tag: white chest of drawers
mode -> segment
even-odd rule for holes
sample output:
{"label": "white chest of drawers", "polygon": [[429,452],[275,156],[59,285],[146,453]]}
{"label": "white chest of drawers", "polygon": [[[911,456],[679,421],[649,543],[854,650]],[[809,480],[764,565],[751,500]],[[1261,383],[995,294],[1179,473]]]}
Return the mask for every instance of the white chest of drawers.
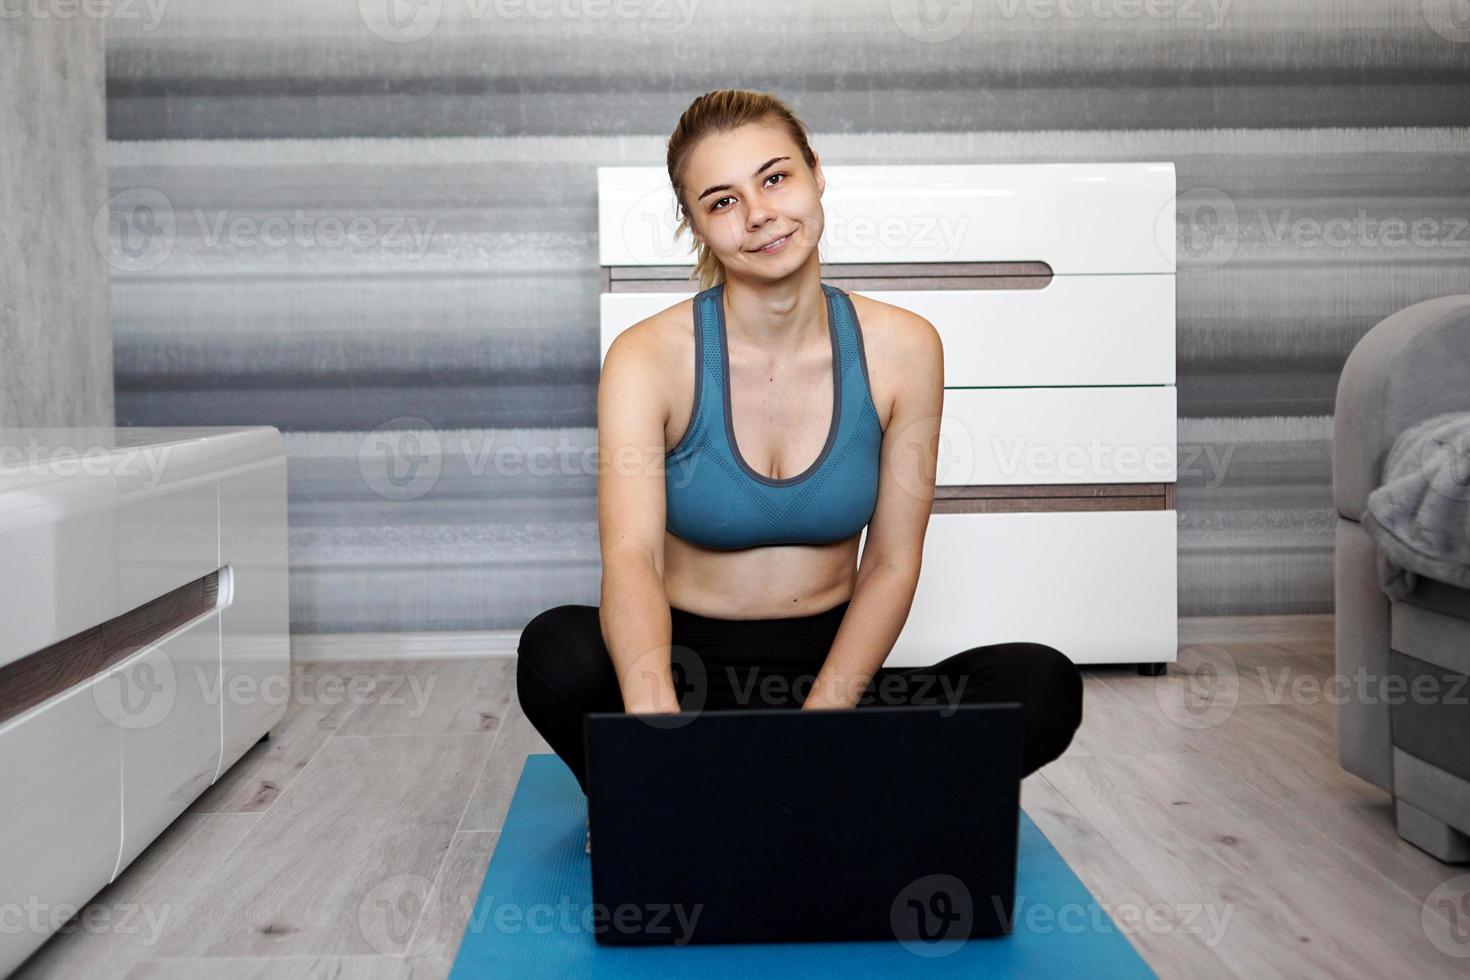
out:
{"label": "white chest of drawers", "polygon": [[[909,615],[887,664],[927,664],[972,646],[1023,639],[1055,646],[1077,663],[1137,663],[1150,674],[1177,657],[1177,589],[1174,167],[1169,163],[826,166],[823,281],[917,312],[936,326],[945,348],[945,392],[935,506],[925,540],[922,574]],[[691,295],[689,239],[675,240],[677,221],[665,171],[658,167],[599,167],[602,355],[621,330]]]}
{"label": "white chest of drawers", "polygon": [[9,973],[63,922],[66,909],[78,909],[118,875],[186,808],[284,715],[290,695],[286,518],[286,459],[280,432],[270,427],[193,428],[0,429],[0,653],[0,780],[5,787],[0,819],[0,905],[12,912],[0,934],[0,976]]}

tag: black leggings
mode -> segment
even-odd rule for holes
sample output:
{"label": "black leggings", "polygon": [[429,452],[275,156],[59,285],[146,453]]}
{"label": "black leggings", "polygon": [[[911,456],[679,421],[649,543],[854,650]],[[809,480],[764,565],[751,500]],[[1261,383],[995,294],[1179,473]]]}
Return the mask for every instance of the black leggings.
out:
{"label": "black leggings", "polygon": [[[845,602],[829,610],[808,616],[767,620],[723,620],[671,607],[674,678],[682,710],[736,710],[744,708],[800,707],[831,646],[849,603]],[[1068,657],[1050,646],[1029,642],[1009,642],[970,648],[930,666],[878,669],[858,705],[1021,703],[1023,718],[1023,777],[1063,754],[1082,718],[1082,678]],[[540,612],[522,631],[518,650],[517,691],[524,715],[586,788],[582,719],[587,713],[624,711],[617,674],[602,637],[598,606],[567,604]]]}

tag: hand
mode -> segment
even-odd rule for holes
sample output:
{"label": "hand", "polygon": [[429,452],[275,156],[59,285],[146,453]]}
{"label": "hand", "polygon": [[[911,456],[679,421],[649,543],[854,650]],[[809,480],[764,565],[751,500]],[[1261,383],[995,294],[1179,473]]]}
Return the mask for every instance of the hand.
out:
{"label": "hand", "polygon": [[681,710],[677,695],[671,683],[650,686],[642,690],[624,698],[625,711],[630,714],[661,714],[676,713]]}

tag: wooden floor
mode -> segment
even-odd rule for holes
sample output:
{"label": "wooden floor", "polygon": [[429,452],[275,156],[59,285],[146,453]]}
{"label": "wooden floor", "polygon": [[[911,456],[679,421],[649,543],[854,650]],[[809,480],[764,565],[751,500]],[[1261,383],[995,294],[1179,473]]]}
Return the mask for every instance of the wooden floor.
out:
{"label": "wooden floor", "polygon": [[[1184,620],[1179,663],[1161,678],[1140,677],[1132,668],[1086,668],[1085,722],[1067,753],[1023,782],[1023,806],[1157,973],[1163,977],[1466,976],[1470,960],[1443,953],[1428,937],[1462,937],[1458,953],[1470,956],[1467,922],[1443,919],[1470,908],[1470,869],[1444,865],[1396,837],[1387,794],[1341,771],[1335,753],[1331,616]],[[524,757],[548,750],[517,710],[512,658],[296,664],[296,689],[286,718],[213,786],[63,933],[54,937],[20,969],[17,978],[446,977],[476,897]],[[1029,919],[1019,894],[1016,928],[1065,928],[1079,920]]]}

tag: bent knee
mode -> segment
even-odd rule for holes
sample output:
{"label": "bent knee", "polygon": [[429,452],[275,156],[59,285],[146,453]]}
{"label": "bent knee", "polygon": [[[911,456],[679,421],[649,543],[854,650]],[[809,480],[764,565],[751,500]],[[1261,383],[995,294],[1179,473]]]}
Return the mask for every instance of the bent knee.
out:
{"label": "bent knee", "polygon": [[530,684],[552,688],[575,701],[593,695],[610,674],[615,679],[601,634],[599,612],[596,606],[568,604],[547,609],[536,615],[522,630],[518,645],[517,684],[523,689]]}

